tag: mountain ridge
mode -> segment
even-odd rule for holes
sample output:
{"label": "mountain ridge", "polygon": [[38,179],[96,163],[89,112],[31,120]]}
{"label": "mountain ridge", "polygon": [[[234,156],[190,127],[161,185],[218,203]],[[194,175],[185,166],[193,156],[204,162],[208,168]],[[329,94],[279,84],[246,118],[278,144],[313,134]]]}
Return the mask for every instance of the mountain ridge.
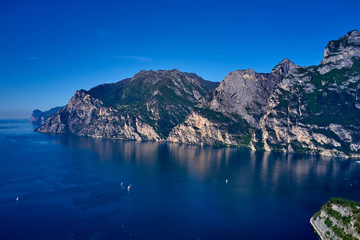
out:
{"label": "mountain ridge", "polygon": [[172,128],[186,117],[200,97],[204,96],[213,84],[193,74],[183,73],[176,69],[172,70],[142,71],[136,74],[131,78],[128,78],[115,83],[98,85],[88,91],[82,90],[77,92],[72,98],[67,106],[59,113],[57,117],[50,118],[44,125],[36,130],[40,132],[51,132],[81,135],[100,136],[114,138],[120,138],[138,140],[153,140],[157,141],[165,139]]}
{"label": "mountain ridge", "polygon": [[[330,41],[325,48],[323,60],[318,66],[301,67],[286,58],[274,67],[270,73],[258,73],[251,69],[233,71],[219,84],[209,82],[191,73],[183,73],[176,69],[170,70],[142,71],[129,78],[116,83],[96,86],[82,95],[88,102],[77,99],[79,105],[70,104],[59,114],[75,116],[73,127],[81,126],[81,131],[60,132],[81,135],[140,140],[165,141],[192,144],[227,145],[245,147],[256,150],[295,152],[333,156],[354,157],[360,156],[360,97],[358,93],[360,88],[360,32],[353,30],[337,40]],[[55,127],[65,123],[64,117],[50,118],[37,132],[54,132]],[[91,106],[88,110],[94,112],[94,117],[81,112],[82,105]]]}

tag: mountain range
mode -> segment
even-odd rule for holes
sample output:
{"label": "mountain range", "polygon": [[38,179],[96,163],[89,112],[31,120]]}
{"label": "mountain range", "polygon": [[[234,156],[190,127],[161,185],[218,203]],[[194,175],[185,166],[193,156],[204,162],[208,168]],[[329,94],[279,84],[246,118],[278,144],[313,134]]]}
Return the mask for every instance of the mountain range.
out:
{"label": "mountain range", "polygon": [[284,59],[269,73],[258,73],[251,69],[230,72],[221,83],[207,81],[193,73],[186,73],[176,70],[141,71],[134,76],[115,83],[98,85],[88,91],[78,90],[66,106],[53,112],[44,118],[41,126],[35,130],[44,133],[74,134],[81,136],[101,137],[118,139],[162,141],[191,144],[222,145],[244,147],[256,150],[309,153],[331,156],[360,157],[360,34],[356,29],[337,40],[331,41],[326,46],[323,59],[319,65],[304,67],[296,65],[288,59]]}

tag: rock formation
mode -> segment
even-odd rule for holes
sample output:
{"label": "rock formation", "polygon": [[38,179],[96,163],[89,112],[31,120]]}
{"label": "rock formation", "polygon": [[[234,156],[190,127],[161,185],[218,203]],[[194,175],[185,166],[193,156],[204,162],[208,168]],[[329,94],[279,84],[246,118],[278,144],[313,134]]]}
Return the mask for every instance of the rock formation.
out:
{"label": "rock formation", "polygon": [[138,140],[167,141],[181,143],[219,145],[230,145],[250,148],[256,150],[310,153],[333,156],[358,157],[360,153],[360,33],[354,30],[337,40],[329,42],[325,49],[324,57],[319,66],[300,67],[287,59],[282,61],[269,73],[258,73],[251,69],[232,72],[219,84],[206,81],[194,74],[184,73],[177,70],[142,71],[133,77],[116,83],[100,85],[88,91],[78,91],[66,107],[62,108],[57,114],[49,118],[37,131],[55,133],[67,133],[80,135]]}
{"label": "rock formation", "polygon": [[62,107],[54,107],[47,111],[43,112],[38,109],[34,110],[30,118],[30,122],[35,125],[40,125],[44,124],[47,119],[58,112]]}
{"label": "rock formation", "polygon": [[88,91],[82,90],[76,92],[67,105],[56,114],[49,118],[37,131],[49,133],[74,134],[84,136],[115,138],[137,140],[148,140],[159,141],[165,139],[173,127],[185,119],[199,99],[218,84],[203,80],[195,74],[183,73],[175,69],[170,71],[158,70],[160,71],[142,71],[134,76],[133,78],[125,79],[117,83],[100,85]]}

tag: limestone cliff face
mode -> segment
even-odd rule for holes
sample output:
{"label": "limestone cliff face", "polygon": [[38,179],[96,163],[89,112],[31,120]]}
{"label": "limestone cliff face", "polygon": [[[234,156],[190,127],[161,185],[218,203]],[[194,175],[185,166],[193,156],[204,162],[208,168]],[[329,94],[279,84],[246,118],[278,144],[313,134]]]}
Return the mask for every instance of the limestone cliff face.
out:
{"label": "limestone cliff face", "polygon": [[68,105],[46,121],[37,131],[53,133],[67,133],[87,136],[141,140],[165,141],[183,143],[217,145],[232,145],[250,148],[254,150],[297,152],[335,156],[360,156],[360,33],[354,30],[337,40],[329,42],[325,49],[324,57],[319,66],[301,67],[286,59],[281,62],[269,73],[256,73],[253,69],[235,71],[229,74],[219,85],[204,80],[194,74],[183,73],[175,69],[170,71],[142,71],[131,78],[123,80],[117,83],[100,85],[88,91],[78,91],[70,101]]}
{"label": "limestone cliff face", "polygon": [[278,64],[270,74],[257,73],[251,69],[232,72],[223,80],[219,86],[202,99],[190,115],[184,122],[173,129],[167,141],[203,144],[217,144],[247,146],[254,150],[293,152],[299,152],[332,156],[360,156],[360,98],[359,94],[360,84],[360,51],[359,32],[352,31],[337,41],[331,41],[325,49],[324,59],[319,66],[301,67],[294,64],[287,59]]}
{"label": "limestone cliff face", "polygon": [[[249,147],[253,149],[263,149],[268,151],[301,152],[333,156],[358,156],[360,143],[360,104],[359,99],[360,77],[360,51],[359,32],[353,31],[338,40],[330,42],[326,48],[323,61],[318,67],[314,66],[305,68],[299,67],[294,72],[290,73],[274,88],[265,111],[259,122],[258,128],[253,137]],[[350,42],[352,47],[347,47]],[[334,44],[339,47],[334,49]]]}
{"label": "limestone cliff face", "polygon": [[271,73],[256,73],[253,69],[235,71],[229,74],[220,84],[217,88],[212,91],[205,97],[200,99],[199,103],[191,114],[184,122],[173,129],[169,136],[168,141],[176,142],[202,144],[210,144],[233,145],[247,146],[253,132],[255,130],[267,104],[274,87],[281,81],[283,77],[298,67],[289,60],[285,59],[276,66]]}
{"label": "limestone cliff face", "polygon": [[183,121],[193,108],[199,98],[205,95],[208,91],[219,84],[203,80],[195,74],[183,73],[175,69],[168,71],[163,70],[155,71],[142,71],[131,78],[112,84],[106,84],[100,85],[88,91],[82,90],[76,92],[67,105],[56,114],[49,118],[37,131],[48,133],[74,134],[84,136],[129,139],[134,140],[144,140],[161,141],[165,139],[173,127],[181,121]]}
{"label": "limestone cliff face", "polygon": [[54,115],[63,107],[55,107],[43,112],[37,109],[33,111],[33,112],[30,118],[30,122],[35,125],[40,125],[44,124],[47,119],[53,115]]}
{"label": "limestone cliff face", "polygon": [[172,131],[167,140],[171,142],[180,143],[198,144],[215,145],[221,144],[222,145],[238,145],[234,137],[226,131],[223,131],[219,123],[213,122],[196,112],[192,112],[185,120],[182,124],[177,125]]}
{"label": "limestone cliff face", "polygon": [[115,138],[137,140],[152,140],[157,141],[161,139],[152,127],[135,117],[123,116],[117,109],[110,107],[102,107],[103,103],[99,100],[94,98],[85,91],[81,90],[76,92],[67,105],[56,114],[49,118],[37,131],[47,133],[55,133],[66,134],[70,133],[82,136],[84,136]]}
{"label": "limestone cliff face", "polygon": [[206,97],[202,99],[198,105],[199,108],[210,109],[218,112],[236,114],[245,119],[251,126],[256,127],[269,97],[272,92],[275,85],[279,83],[286,74],[297,66],[288,59],[285,59],[276,66],[270,74],[264,73],[257,73],[251,69],[232,72],[221,82],[219,86]]}
{"label": "limestone cliff face", "polygon": [[348,67],[352,65],[357,57],[360,57],[360,34],[357,30],[353,30],[344,36],[339,39],[334,41],[330,41],[326,47],[324,52],[324,56],[318,69],[318,70],[322,75],[334,69],[340,69],[344,67]]}

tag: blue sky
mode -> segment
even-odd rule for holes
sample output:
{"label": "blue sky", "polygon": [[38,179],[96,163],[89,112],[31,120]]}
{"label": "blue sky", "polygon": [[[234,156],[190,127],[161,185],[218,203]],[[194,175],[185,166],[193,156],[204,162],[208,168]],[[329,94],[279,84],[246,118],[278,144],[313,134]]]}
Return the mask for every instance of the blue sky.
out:
{"label": "blue sky", "polygon": [[55,106],[65,105],[77,89],[88,89],[102,83],[115,82],[133,75],[141,70],[152,70],[177,68],[181,71],[194,72],[205,79],[215,81],[222,81],[228,73],[235,70],[251,68],[259,72],[268,72],[284,58],[289,58],[297,64],[305,66],[318,64],[322,58],[324,48],[328,41],[338,38],[354,29],[360,30],[359,0],[326,1],[228,1],[194,1],[120,0],[116,1],[96,0],[71,0],[53,1],[45,0],[15,1],[0,1],[0,118],[28,118],[34,108],[45,110]]}

